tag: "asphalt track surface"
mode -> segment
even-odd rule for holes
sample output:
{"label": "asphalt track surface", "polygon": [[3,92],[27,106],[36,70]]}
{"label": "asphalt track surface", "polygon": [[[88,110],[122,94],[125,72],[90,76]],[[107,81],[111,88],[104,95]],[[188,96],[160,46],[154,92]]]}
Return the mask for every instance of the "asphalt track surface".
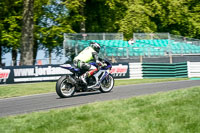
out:
{"label": "asphalt track surface", "polygon": [[168,82],[156,83],[152,83],[133,85],[116,86],[113,89],[110,93],[101,93],[97,91],[95,92],[79,93],[75,93],[74,97],[68,98],[59,98],[56,93],[50,93],[19,97],[11,98],[0,99],[0,117],[2,117],[12,115],[21,114],[38,111],[45,110],[47,110],[55,108],[66,108],[74,106],[77,106],[90,103],[110,100],[127,98],[142,95],[146,95],[159,92],[163,92],[195,86],[200,86],[200,80],[187,80],[185,81],[176,81]]}

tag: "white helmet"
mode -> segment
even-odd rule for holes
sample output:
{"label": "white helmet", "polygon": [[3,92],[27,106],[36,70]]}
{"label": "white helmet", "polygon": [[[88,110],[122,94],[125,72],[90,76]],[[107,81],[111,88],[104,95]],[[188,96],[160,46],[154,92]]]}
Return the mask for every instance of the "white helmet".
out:
{"label": "white helmet", "polygon": [[91,42],[90,45],[98,54],[99,52],[101,47],[100,44],[93,42]]}

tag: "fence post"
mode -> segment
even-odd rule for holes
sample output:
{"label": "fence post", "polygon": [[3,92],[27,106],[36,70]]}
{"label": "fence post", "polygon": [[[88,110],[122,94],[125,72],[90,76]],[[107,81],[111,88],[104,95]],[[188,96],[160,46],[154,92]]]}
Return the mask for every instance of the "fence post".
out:
{"label": "fence post", "polygon": [[189,75],[191,75],[190,72],[190,63],[191,62],[187,61],[187,66],[188,74],[188,78],[192,77]]}
{"label": "fence post", "polygon": [[143,62],[143,58],[141,54],[140,56],[140,63],[142,63]]}
{"label": "fence post", "polygon": [[170,33],[168,33],[168,39],[171,40]]}
{"label": "fence post", "polygon": [[77,50],[78,46],[78,41],[75,45],[75,54],[78,55],[78,48]]}
{"label": "fence post", "polygon": [[174,63],[173,62],[173,58],[171,54],[169,56],[170,60],[170,64]]}
{"label": "fence post", "polygon": [[104,57],[106,57],[106,46],[103,46],[104,50]]}
{"label": "fence post", "polygon": [[129,48],[127,46],[127,58],[129,58]]}

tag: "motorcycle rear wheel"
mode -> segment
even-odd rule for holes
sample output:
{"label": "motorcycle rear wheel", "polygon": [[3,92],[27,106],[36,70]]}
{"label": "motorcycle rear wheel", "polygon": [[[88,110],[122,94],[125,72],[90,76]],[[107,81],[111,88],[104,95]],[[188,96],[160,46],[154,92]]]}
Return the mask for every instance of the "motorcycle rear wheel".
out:
{"label": "motorcycle rear wheel", "polygon": [[57,95],[61,97],[62,98],[67,98],[73,96],[75,92],[75,86],[74,86],[68,81],[68,77],[65,75],[66,76],[61,76],[57,82],[56,85],[56,91]]}
{"label": "motorcycle rear wheel", "polygon": [[114,86],[114,79],[112,75],[108,75],[100,84],[100,89],[99,90],[104,93],[110,92],[113,88]]}

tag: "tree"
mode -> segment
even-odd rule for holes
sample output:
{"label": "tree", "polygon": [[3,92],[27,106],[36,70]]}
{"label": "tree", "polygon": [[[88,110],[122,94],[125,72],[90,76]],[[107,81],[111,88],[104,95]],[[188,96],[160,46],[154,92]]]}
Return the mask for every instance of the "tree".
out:
{"label": "tree", "polygon": [[[22,20],[23,4],[23,0],[14,0],[16,1],[11,0],[8,0],[0,2],[0,11],[1,15],[0,20],[1,18],[0,25],[0,40],[2,56],[6,53],[9,52],[13,53],[12,54],[13,65],[16,65],[17,53],[21,52],[20,51],[20,50],[21,41],[20,43],[21,38]],[[38,11],[34,13],[34,37],[33,56],[33,64],[35,64],[38,47],[40,44],[38,43],[39,37],[39,31],[40,27],[39,24],[45,12],[43,6],[47,5],[47,4],[49,0],[35,0],[34,3],[34,10]],[[1,55],[0,58],[1,60]]]}
{"label": "tree", "polygon": [[20,45],[21,29],[21,22],[22,16],[21,18],[22,10],[22,0],[18,0],[14,1],[10,0],[8,0],[0,2],[0,14],[1,12],[0,19],[0,42],[1,48],[0,61],[1,63],[1,56],[2,56],[6,53],[12,51],[12,57],[13,65],[16,65],[17,63],[17,54],[19,50]]}
{"label": "tree", "polygon": [[32,65],[33,63],[33,54],[34,38],[34,33],[33,35],[34,27],[33,15],[34,11],[33,12],[34,4],[34,0],[24,0],[23,17],[22,33],[21,44],[21,50],[20,65]]}
{"label": "tree", "polygon": [[72,0],[74,1],[68,0],[64,0],[64,3],[69,13],[68,12],[69,16],[69,20],[68,18],[70,24],[72,28],[75,32],[85,32],[85,16],[83,15],[86,15],[84,10],[85,6],[85,4],[86,0]]}
{"label": "tree", "polygon": [[[69,14],[69,21],[72,28],[75,32],[118,32],[119,27],[118,23],[120,19],[122,19],[126,10],[125,6],[124,1],[118,0],[106,1],[108,0],[72,0],[74,1],[69,0],[65,0],[65,4],[68,10]],[[85,28],[82,27],[86,26],[85,27]]]}
{"label": "tree", "polygon": [[38,42],[43,45],[43,47],[47,52],[47,54],[49,58],[49,64],[51,64],[52,56],[51,57],[52,52],[55,52],[58,56],[61,52],[61,51],[63,43],[63,34],[65,33],[72,32],[74,33],[69,23],[69,21],[68,17],[69,17],[67,9],[66,9],[64,4],[60,1],[58,0],[54,0],[45,6],[43,6],[44,12],[43,16],[38,26],[40,27],[39,30],[40,36],[39,34]]}
{"label": "tree", "polygon": [[41,28],[47,26],[48,24],[48,22],[43,22],[44,17],[46,14],[46,8],[45,8],[48,4],[49,6],[50,1],[49,3],[50,0],[35,0],[34,3],[34,10],[37,12],[34,12],[34,39],[33,54],[33,64],[37,63],[36,62],[37,52],[42,46],[41,41]]}
{"label": "tree", "polygon": [[127,9],[125,6],[124,1],[116,0],[109,1],[105,0],[87,0],[86,3],[85,9],[86,23],[86,28],[87,32],[118,32],[119,29],[118,24],[119,20],[123,18],[125,14],[124,13]]}
{"label": "tree", "polygon": [[148,1],[134,0],[135,1],[126,2],[125,4],[127,8],[124,18],[119,21],[119,31],[124,33],[126,38],[132,38],[134,32],[154,32],[157,30],[157,26],[153,20],[152,22],[152,17],[156,16],[155,15],[155,12],[152,11],[152,7],[148,4]]}
{"label": "tree", "polygon": [[[0,1],[0,63],[1,65],[2,56],[7,52],[12,52],[12,58],[15,65],[16,63],[17,53],[21,51],[21,65],[30,65],[35,64],[36,57],[38,48],[44,48],[47,52],[51,63],[51,53],[55,52],[59,54],[60,49],[62,48],[63,36],[64,33],[87,32],[123,32],[126,40],[127,39],[131,38],[134,32],[167,32],[184,36],[196,38],[200,38],[200,4],[199,0],[122,0],[68,0],[13,0]],[[73,58],[74,53],[69,49],[67,54]],[[34,13],[34,18],[33,15],[33,10],[38,10]],[[22,11],[23,3],[24,1],[24,8]],[[21,22],[23,17],[23,26]]]}
{"label": "tree", "polygon": [[158,14],[156,20],[157,20],[156,24],[159,25],[158,28],[158,32],[165,31],[165,32],[169,32],[173,34],[191,37],[199,37],[195,35],[197,34],[195,33],[199,34],[199,29],[198,27],[200,26],[199,22],[200,18],[199,16],[200,6],[200,2],[196,0],[170,0],[160,1],[158,0],[158,4],[162,7],[161,12],[162,13]]}
{"label": "tree", "polygon": [[199,0],[131,0],[129,1],[124,1],[124,3],[127,8],[127,9],[123,18],[119,20],[119,32],[123,32],[124,33],[126,38],[130,38],[134,32],[168,32],[172,34],[179,35],[196,38],[200,38],[200,14],[199,16],[200,8],[200,4]]}

